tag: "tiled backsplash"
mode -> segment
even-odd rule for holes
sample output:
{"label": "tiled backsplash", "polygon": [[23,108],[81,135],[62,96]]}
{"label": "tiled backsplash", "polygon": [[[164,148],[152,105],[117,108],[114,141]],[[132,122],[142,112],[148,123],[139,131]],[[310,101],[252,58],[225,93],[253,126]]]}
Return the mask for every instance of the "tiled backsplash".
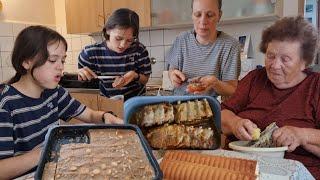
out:
{"label": "tiled backsplash", "polygon": [[[156,63],[152,65],[152,73],[151,77],[149,81],[150,84],[162,84],[162,72],[166,67],[165,53],[166,53],[172,44],[177,35],[181,32],[187,30],[186,28],[180,28],[178,29],[174,29],[166,30],[168,29],[154,30],[144,30],[140,32],[139,36],[139,40],[147,47],[150,57],[154,57],[156,59]],[[8,23],[4,22],[0,22],[0,82],[4,81],[12,77],[15,72],[11,64],[11,54],[13,47],[15,38],[22,29],[30,25],[31,24]],[[87,45],[92,44],[95,42],[100,42],[104,39],[98,35],[94,36],[82,35],[76,35],[64,34],[59,27],[49,27],[55,29],[59,32],[66,38],[68,45],[67,58],[65,66],[65,72],[77,72],[77,66],[78,56],[83,47]]]}

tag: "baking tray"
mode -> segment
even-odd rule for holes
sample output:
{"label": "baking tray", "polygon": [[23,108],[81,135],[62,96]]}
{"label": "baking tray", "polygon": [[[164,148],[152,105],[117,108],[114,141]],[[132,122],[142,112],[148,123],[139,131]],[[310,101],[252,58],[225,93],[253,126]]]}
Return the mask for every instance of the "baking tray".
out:
{"label": "baking tray", "polygon": [[[215,145],[211,148],[207,150],[219,149],[221,145],[221,112],[220,103],[214,98],[210,96],[141,96],[139,97],[135,97],[131,98],[125,102],[124,107],[124,119],[125,123],[129,124],[133,124],[137,125],[133,122],[131,122],[132,117],[137,110],[142,107],[146,105],[158,104],[159,103],[168,102],[172,104],[176,104],[179,101],[183,102],[191,100],[202,99],[206,98],[214,114],[214,116],[212,120],[214,124],[213,128],[215,133],[214,139]],[[143,127],[139,127],[142,128],[143,131]],[[205,150],[207,149],[203,149],[201,150]]]}
{"label": "baking tray", "polygon": [[159,180],[163,178],[163,175],[160,169],[159,165],[157,161],[153,155],[150,147],[146,141],[140,129],[134,125],[127,124],[123,125],[79,125],[73,126],[67,125],[55,126],[48,131],[45,141],[45,146],[40,159],[34,178],[38,180],[42,179],[43,172],[46,162],[57,162],[58,158],[59,158],[58,153],[60,151],[61,145],[65,144],[76,143],[91,143],[88,134],[88,129],[126,129],[135,131],[139,138],[146,155],[154,171],[154,180]]}

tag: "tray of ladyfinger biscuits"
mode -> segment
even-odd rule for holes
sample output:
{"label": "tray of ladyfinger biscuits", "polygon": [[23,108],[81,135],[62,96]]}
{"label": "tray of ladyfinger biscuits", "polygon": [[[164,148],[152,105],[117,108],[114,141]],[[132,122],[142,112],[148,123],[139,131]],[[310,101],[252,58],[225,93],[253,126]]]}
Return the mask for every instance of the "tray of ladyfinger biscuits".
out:
{"label": "tray of ladyfinger biscuits", "polygon": [[154,149],[189,149],[210,150],[220,148],[220,135],[221,131],[220,124],[220,106],[217,100],[209,96],[146,96],[132,98],[125,102],[124,109],[124,118],[127,123],[137,125],[142,131],[149,145]]}
{"label": "tray of ladyfinger biscuits", "polygon": [[187,180],[210,179],[225,180],[238,179],[253,180],[258,179],[259,175],[259,169],[258,164],[256,160],[252,160],[236,158],[217,156],[184,151],[172,150],[171,151],[167,151],[161,161],[160,165],[161,171],[162,169],[164,179],[176,180],[180,179]]}

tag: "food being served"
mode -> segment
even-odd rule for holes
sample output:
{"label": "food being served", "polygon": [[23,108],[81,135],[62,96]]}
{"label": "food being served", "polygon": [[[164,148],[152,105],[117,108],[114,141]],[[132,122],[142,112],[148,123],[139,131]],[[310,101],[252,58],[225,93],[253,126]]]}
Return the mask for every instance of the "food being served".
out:
{"label": "food being served", "polygon": [[257,179],[259,172],[258,165],[257,161],[244,159],[226,157],[209,155],[205,154],[192,153],[183,151],[167,151],[163,158],[161,162],[160,167],[164,175],[164,179],[183,179],[187,180],[192,179],[246,179]]}
{"label": "food being served", "polygon": [[155,148],[165,149],[170,148],[200,148],[207,149],[213,146],[214,142],[213,132],[211,128],[193,127],[194,126],[176,125],[178,124],[170,125],[166,124],[166,125],[154,129],[150,131],[147,135],[147,139],[151,146]]}
{"label": "food being served", "polygon": [[138,109],[132,117],[131,122],[136,122],[143,131],[151,147],[159,149],[172,149],[181,148],[204,149],[211,149],[215,144],[215,128],[212,109],[207,99],[204,99],[199,100],[197,99],[183,102],[171,103],[162,103],[147,105]]}
{"label": "food being served", "polygon": [[200,91],[200,92],[205,90],[207,88],[200,83],[195,82],[191,82],[187,87],[187,91],[191,93]]}
{"label": "food being served", "polygon": [[248,146],[253,147],[275,147],[272,137],[273,131],[279,128],[276,124],[275,122],[274,122],[269,125],[268,125],[264,131],[262,131],[260,136],[257,140],[249,142]]}
{"label": "food being served", "polygon": [[[56,165],[55,173],[53,177],[58,180],[63,179],[152,179],[154,176],[153,168],[148,160],[138,137],[134,131],[130,130],[108,129],[94,129],[89,130],[90,144],[84,143],[74,143],[61,145],[58,161]],[[43,177],[47,174],[46,171],[47,167],[50,166],[52,171],[52,162],[47,163],[42,177],[48,179],[48,177]]]}

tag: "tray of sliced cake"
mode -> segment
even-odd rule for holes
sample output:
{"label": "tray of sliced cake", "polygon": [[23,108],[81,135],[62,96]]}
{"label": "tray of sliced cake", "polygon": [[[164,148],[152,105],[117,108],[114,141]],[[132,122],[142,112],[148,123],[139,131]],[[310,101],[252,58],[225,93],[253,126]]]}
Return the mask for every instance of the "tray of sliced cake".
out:
{"label": "tray of sliced cake", "polygon": [[144,179],[162,179],[162,173],[157,162],[152,153],[149,146],[144,139],[142,133],[137,126],[131,125],[85,125],[69,126],[57,126],[49,130],[45,143],[44,151],[42,153],[40,161],[35,175],[35,179],[54,179],[58,180],[69,179]]}
{"label": "tray of sliced cake", "polygon": [[154,149],[216,149],[220,147],[220,135],[221,131],[220,118],[220,106],[217,100],[209,96],[147,96],[132,98],[125,102],[124,109],[124,115],[126,123],[138,125],[150,146]]}

